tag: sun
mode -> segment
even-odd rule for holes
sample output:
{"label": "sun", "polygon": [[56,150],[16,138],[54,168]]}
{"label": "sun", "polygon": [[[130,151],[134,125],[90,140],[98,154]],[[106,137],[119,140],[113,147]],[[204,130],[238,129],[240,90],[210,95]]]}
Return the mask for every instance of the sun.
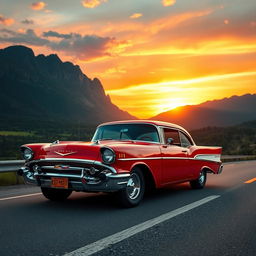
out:
{"label": "sun", "polygon": [[162,102],[156,106],[157,112],[160,113],[175,109],[182,106],[190,105],[192,104],[190,104],[182,98],[169,98],[165,99],[162,99]]}

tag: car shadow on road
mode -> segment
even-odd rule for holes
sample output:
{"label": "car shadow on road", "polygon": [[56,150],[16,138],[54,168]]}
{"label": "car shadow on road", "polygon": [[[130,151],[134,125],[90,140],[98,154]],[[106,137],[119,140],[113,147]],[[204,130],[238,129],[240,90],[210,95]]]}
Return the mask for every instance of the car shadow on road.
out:
{"label": "car shadow on road", "polygon": [[[46,199],[43,203],[49,206],[64,208],[83,208],[104,209],[108,209],[121,208],[116,197],[115,193],[91,193],[77,192],[73,192],[71,196],[67,200],[63,201],[50,201]],[[169,198],[174,195],[178,196],[182,194],[186,193],[191,190],[188,184],[184,183],[182,184],[172,185],[167,187],[155,190],[145,195],[143,201],[148,202],[146,201],[159,200],[166,198]]]}
{"label": "car shadow on road", "polygon": [[71,196],[66,200],[60,201],[52,201],[45,199],[44,204],[48,207],[53,207],[65,210],[70,209],[70,210],[74,209],[78,210],[79,209],[85,210],[86,209],[87,211],[91,209],[94,210],[107,211],[115,208],[115,206],[112,199],[114,197],[110,194],[102,193],[91,193],[77,192],[73,192]]}
{"label": "car shadow on road", "polygon": [[[78,209],[85,210],[96,210],[105,211],[123,209],[118,202],[116,195],[113,193],[91,193],[77,192],[73,192],[69,199],[64,201],[51,201],[46,199],[37,203],[43,205],[48,207],[46,208],[57,208],[61,210],[71,210],[76,209],[76,212]],[[198,190],[192,190],[188,182],[185,183],[177,184],[167,186],[163,188],[155,190],[145,195],[143,201],[139,207],[146,205],[153,205],[156,201],[160,204],[174,200],[183,200],[186,198],[207,196],[211,194],[216,193],[222,188],[214,185],[207,185],[204,189]]]}

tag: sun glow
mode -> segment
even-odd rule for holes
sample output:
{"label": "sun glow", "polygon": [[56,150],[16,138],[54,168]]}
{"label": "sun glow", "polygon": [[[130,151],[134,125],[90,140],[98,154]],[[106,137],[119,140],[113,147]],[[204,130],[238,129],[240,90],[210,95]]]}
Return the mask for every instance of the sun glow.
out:
{"label": "sun glow", "polygon": [[156,105],[156,109],[158,109],[162,111],[163,112],[170,111],[168,110],[173,110],[179,107],[189,105],[193,105],[191,104],[190,103],[185,101],[184,99],[180,98],[176,98],[172,99],[170,98],[168,99],[163,99],[163,100],[160,104]]}
{"label": "sun glow", "polygon": [[[123,109],[140,118],[149,118],[163,112],[182,106],[199,104],[205,101],[209,100],[209,94],[213,100],[231,96],[234,90],[240,95],[247,93],[255,93],[255,87],[248,87],[248,84],[253,84],[256,80],[256,72],[242,72],[240,73],[235,73],[193,78],[193,79],[169,81],[156,83],[142,84],[120,89],[108,90],[106,91],[110,96],[113,102]],[[133,99],[134,104],[131,104],[131,99]],[[240,86],[243,88],[239,90]]]}

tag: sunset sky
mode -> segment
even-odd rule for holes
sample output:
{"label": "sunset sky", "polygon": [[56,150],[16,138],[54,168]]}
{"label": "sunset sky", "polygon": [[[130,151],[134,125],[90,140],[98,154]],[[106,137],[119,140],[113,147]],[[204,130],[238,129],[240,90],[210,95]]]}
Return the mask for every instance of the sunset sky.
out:
{"label": "sunset sky", "polygon": [[250,93],[256,93],[256,0],[250,0],[82,0],[59,0],[37,1],[22,0],[18,1],[0,0],[0,48],[16,44],[22,44],[32,48],[36,54],[42,53],[46,54],[57,53],[63,61],[70,61],[79,65],[84,73],[91,78],[98,77],[112,101],[121,108],[140,118],[149,118],[161,112],[183,105],[196,104],[209,100]]}

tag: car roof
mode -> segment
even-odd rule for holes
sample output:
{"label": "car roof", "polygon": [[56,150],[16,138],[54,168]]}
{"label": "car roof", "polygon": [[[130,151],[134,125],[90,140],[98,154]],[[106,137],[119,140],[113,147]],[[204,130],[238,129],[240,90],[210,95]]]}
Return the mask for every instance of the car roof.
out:
{"label": "car roof", "polygon": [[180,129],[186,131],[184,128],[176,124],[171,123],[167,122],[152,120],[125,120],[121,121],[116,121],[103,123],[98,126],[102,126],[105,125],[122,124],[152,124],[158,126],[165,126],[167,127]]}

